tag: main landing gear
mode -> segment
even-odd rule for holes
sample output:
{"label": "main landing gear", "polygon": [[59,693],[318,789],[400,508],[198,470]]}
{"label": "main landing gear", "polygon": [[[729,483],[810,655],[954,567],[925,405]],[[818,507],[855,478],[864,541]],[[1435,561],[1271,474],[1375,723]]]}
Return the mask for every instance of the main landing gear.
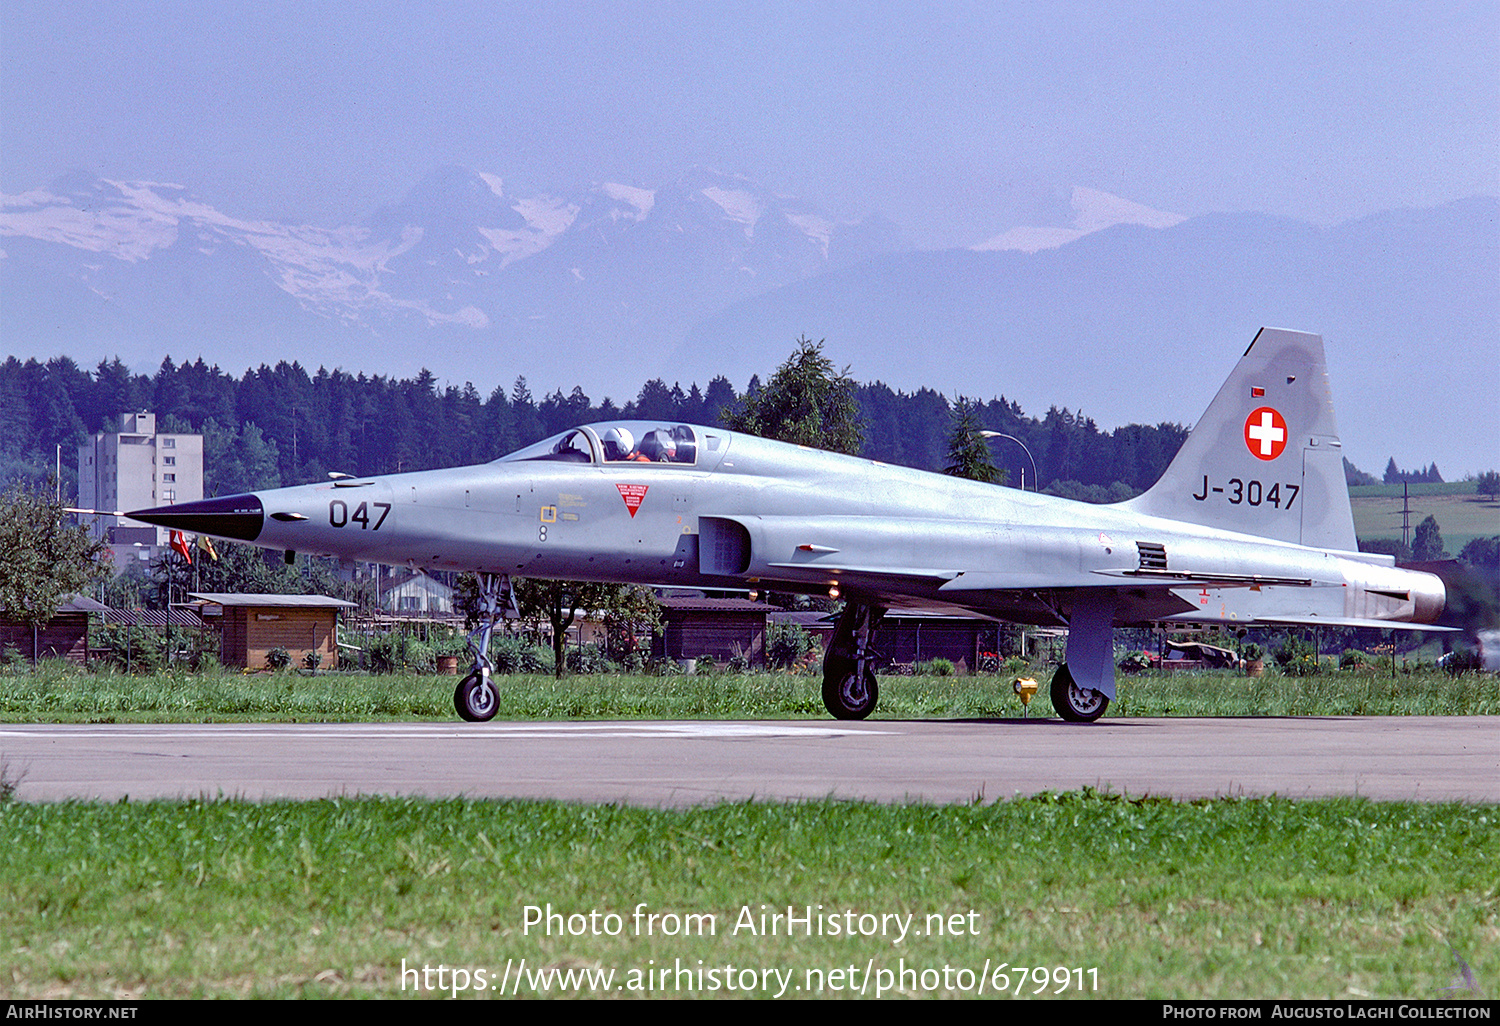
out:
{"label": "main landing gear", "polygon": [[1067,664],[1063,663],[1055,672],[1051,685],[1051,699],[1055,710],[1062,719],[1069,722],[1092,722],[1102,716],[1111,699],[1102,691],[1080,686],[1074,679]]}
{"label": "main landing gear", "polygon": [[460,681],[454,693],[455,708],[461,719],[471,722],[484,722],[493,718],[498,708],[498,696],[491,676],[493,667],[488,655],[491,636],[498,620],[516,611],[508,576],[482,573],[479,577],[481,589],[481,606],[484,616],[484,622],[467,636],[467,644],[474,658],[469,674]]}
{"label": "main landing gear", "polygon": [[1109,589],[1075,591],[1068,621],[1069,630],[1065,663],[1054,674],[1051,686],[1051,698],[1055,711],[1066,722],[1092,722],[1102,716],[1114,695],[1113,624],[1115,597]]}
{"label": "main landing gear", "polygon": [[844,608],[824,660],[822,693],[825,706],[835,718],[843,720],[865,719],[875,709],[878,702],[878,686],[873,666],[876,654],[871,646],[877,626],[886,612],[885,608],[849,602]]}

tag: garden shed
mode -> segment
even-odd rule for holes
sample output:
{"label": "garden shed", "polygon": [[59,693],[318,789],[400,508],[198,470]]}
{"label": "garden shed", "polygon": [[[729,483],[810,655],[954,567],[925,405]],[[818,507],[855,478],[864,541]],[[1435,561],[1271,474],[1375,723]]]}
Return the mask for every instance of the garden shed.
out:
{"label": "garden shed", "polygon": [[0,650],[13,649],[29,662],[44,658],[61,658],[80,665],[87,662],[87,635],[90,614],[104,613],[106,606],[85,596],[74,594],[65,597],[52,617],[44,624],[34,627],[0,610]]}
{"label": "garden shed", "polygon": [[767,616],[771,607],[764,603],[741,599],[718,599],[683,597],[664,597],[659,599],[663,624],[662,633],[656,638],[654,656],[673,660],[702,659],[727,662],[736,655],[742,655],[754,666],[764,666]]}
{"label": "garden shed", "polygon": [[201,603],[200,614],[208,623],[221,623],[221,661],[226,666],[257,668],[267,665],[267,656],[275,648],[285,649],[294,665],[301,663],[309,652],[316,652],[321,665],[332,668],[337,662],[337,620],[340,609],[354,608],[354,603],[325,596],[257,594],[193,593],[191,597]]}
{"label": "garden shed", "polygon": [[935,611],[896,609],[889,612],[881,622],[876,635],[875,648],[893,664],[915,664],[938,658],[947,659],[963,672],[971,672],[982,665],[984,653],[998,652],[1001,627],[996,621]]}

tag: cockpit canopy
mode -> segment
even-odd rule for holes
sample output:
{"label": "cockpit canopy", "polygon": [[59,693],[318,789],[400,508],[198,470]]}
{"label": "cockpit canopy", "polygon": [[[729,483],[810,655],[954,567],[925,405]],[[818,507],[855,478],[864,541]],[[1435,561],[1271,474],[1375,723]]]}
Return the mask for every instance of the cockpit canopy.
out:
{"label": "cockpit canopy", "polygon": [[615,421],[574,428],[502,457],[495,462],[547,461],[589,464],[618,463],[667,463],[682,466],[694,466],[699,462],[700,430],[690,425],[647,421]]}

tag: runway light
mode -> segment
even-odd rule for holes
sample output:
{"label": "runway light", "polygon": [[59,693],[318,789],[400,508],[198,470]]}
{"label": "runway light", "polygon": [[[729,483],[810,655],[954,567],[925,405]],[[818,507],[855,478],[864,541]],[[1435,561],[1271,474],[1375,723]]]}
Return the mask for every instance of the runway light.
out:
{"label": "runway light", "polygon": [[1020,696],[1023,706],[1023,717],[1025,716],[1032,696],[1038,691],[1038,685],[1036,679],[1026,678],[1015,678],[1012,685],[1013,691]]}

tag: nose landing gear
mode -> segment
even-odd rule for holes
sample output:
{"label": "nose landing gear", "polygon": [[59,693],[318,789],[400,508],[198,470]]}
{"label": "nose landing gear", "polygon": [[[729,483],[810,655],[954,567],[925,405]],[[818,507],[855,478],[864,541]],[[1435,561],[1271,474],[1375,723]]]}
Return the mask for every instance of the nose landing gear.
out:
{"label": "nose landing gear", "polygon": [[485,573],[479,575],[484,622],[467,636],[467,645],[474,658],[470,673],[459,682],[454,694],[455,709],[460,718],[469,722],[484,722],[493,718],[498,708],[498,695],[491,678],[493,666],[488,656],[490,640],[498,619],[517,616],[518,612],[508,576]]}

